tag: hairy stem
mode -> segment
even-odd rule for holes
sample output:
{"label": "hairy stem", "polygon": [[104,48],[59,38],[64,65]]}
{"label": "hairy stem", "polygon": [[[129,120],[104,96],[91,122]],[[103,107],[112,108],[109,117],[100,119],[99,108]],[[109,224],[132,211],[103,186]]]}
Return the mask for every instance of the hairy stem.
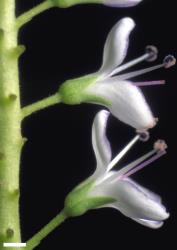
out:
{"label": "hairy stem", "polygon": [[16,23],[16,27],[19,28],[21,27],[28,22],[34,17],[39,14],[53,7],[52,1],[48,0],[45,1],[40,4],[36,6],[30,10],[26,12],[17,18]]}
{"label": "hairy stem", "polygon": [[56,94],[55,94],[49,97],[42,99],[44,100],[37,101],[37,102],[27,106],[22,109],[22,119],[30,115],[35,112],[39,111],[40,110],[56,104],[61,102],[61,99],[58,93]]}
{"label": "hairy stem", "polygon": [[[0,250],[4,249],[3,244],[4,242],[13,243],[21,242],[19,207],[19,197],[20,193],[19,188],[19,171],[21,150],[23,145],[23,140],[21,134],[21,117],[20,98],[19,87],[18,64],[19,51],[17,44],[17,39],[18,33],[14,26],[16,20],[15,13],[15,0],[1,0],[0,3]],[[16,248],[5,248],[10,250]]]}
{"label": "hairy stem", "polygon": [[66,219],[67,217],[64,212],[65,211],[62,211],[53,219],[45,226],[36,234],[29,240],[27,241],[27,245],[25,249],[27,250],[31,250],[38,246],[43,239],[48,235]]}

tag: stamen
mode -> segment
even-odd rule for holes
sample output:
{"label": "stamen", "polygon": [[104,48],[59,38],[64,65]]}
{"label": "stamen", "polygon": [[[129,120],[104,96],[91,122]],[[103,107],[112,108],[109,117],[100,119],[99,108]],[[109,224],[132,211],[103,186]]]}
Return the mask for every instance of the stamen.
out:
{"label": "stamen", "polygon": [[120,72],[137,64],[141,62],[146,60],[150,62],[154,61],[155,60],[156,60],[158,54],[158,50],[155,46],[149,45],[150,46],[146,46],[145,50],[145,54],[129,62],[124,64],[121,66],[119,66],[112,71],[108,76],[109,77],[114,76]]}
{"label": "stamen", "polygon": [[[121,169],[115,174],[114,173],[114,178],[113,182],[116,181],[118,180],[116,179],[122,179],[127,177],[135,173],[148,165],[162,156],[166,153],[165,149],[167,148],[167,145],[164,140],[157,140],[154,144],[154,149],[152,150],[148,153],[139,158]],[[151,156],[153,157],[149,158]],[[155,155],[153,156],[151,155]],[[147,159],[149,160],[146,160]]]}
{"label": "stamen", "polygon": [[129,177],[131,175],[137,172],[145,167],[156,160],[162,156],[167,152],[164,151],[160,151],[162,152],[159,152],[148,160],[142,163],[133,169],[131,170],[122,177],[124,178]]}
{"label": "stamen", "polygon": [[148,59],[149,58],[149,54],[147,53],[146,53],[140,57],[133,60],[120,66],[119,66],[112,71],[108,76],[109,77],[113,76],[124,70],[133,66],[139,63]]}
{"label": "stamen", "polygon": [[139,70],[132,72],[120,75],[116,78],[119,80],[126,80],[134,77],[139,76],[152,71],[165,67],[164,63],[151,67],[145,69]]}
{"label": "stamen", "polygon": [[108,172],[104,174],[104,175],[100,177],[96,180],[95,185],[97,186],[106,180],[110,178],[115,174],[114,171],[110,171],[112,172]]}
{"label": "stamen", "polygon": [[140,86],[151,86],[158,85],[162,85],[166,83],[165,80],[154,80],[156,81],[151,81],[137,82],[133,82],[133,86],[134,85],[139,87]]}
{"label": "stamen", "polygon": [[164,67],[167,68],[169,68],[175,65],[176,63],[176,59],[173,55],[169,55],[165,57],[163,63],[164,63]]}
{"label": "stamen", "polygon": [[143,162],[145,161],[143,160],[145,160],[151,156],[156,153],[156,150],[154,149],[152,150],[146,154],[134,161],[121,169],[117,172],[116,179],[117,181],[117,178],[121,178],[125,176],[125,175],[139,164]]}
{"label": "stamen", "polygon": [[150,54],[149,55],[149,58],[146,60],[149,62],[155,61],[156,60],[158,55],[158,51],[157,47],[153,46],[154,45],[150,45],[146,47],[146,53]]}
{"label": "stamen", "polygon": [[118,162],[130,149],[139,139],[140,137],[140,135],[136,135],[128,144],[124,149],[123,147],[123,150],[111,161],[107,167],[106,173],[107,172],[109,172]]}
{"label": "stamen", "polygon": [[137,134],[139,134],[140,138],[139,139],[144,142],[149,140],[149,138],[150,136],[148,131],[146,130],[142,131],[138,131],[137,129]]}
{"label": "stamen", "polygon": [[171,55],[169,55],[165,57],[162,64],[156,65],[145,69],[139,70],[132,72],[124,74],[117,76],[117,80],[124,80],[128,79],[144,74],[158,69],[163,68],[163,67],[167,69],[175,65],[176,61],[175,57]]}
{"label": "stamen", "polygon": [[165,141],[160,139],[158,140],[154,143],[154,149],[158,152],[165,152],[165,151],[167,148],[168,147]]}

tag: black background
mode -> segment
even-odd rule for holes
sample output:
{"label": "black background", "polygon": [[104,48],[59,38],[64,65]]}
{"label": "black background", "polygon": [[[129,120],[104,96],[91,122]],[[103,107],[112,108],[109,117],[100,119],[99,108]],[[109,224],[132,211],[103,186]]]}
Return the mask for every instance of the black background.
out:
{"label": "black background", "polygon": [[[142,54],[146,45],[153,44],[157,46],[159,50],[158,62],[161,62],[164,56],[170,53],[176,55],[176,46],[177,42],[175,26],[176,15],[175,1],[145,0],[138,7],[124,9],[110,8],[99,5],[76,6],[68,9],[52,9],[36,17],[21,30],[19,41],[26,46],[26,52],[20,59],[22,103],[23,106],[34,102],[55,92],[64,80],[96,71],[100,67],[104,42],[111,27],[122,17],[129,16],[133,18],[137,24],[131,36],[129,49],[126,61],[136,57]],[[151,149],[154,141],[159,138],[165,139],[169,146],[167,155],[133,177],[148,188],[160,194],[171,215],[160,230],[152,230],[139,225],[112,209],[103,209],[89,212],[81,217],[69,220],[45,239],[38,249],[68,249],[73,248],[82,249],[86,247],[90,248],[109,249],[115,248],[120,249],[137,248],[135,249],[168,247],[168,249],[175,249],[176,243],[175,234],[177,223],[176,184],[176,102],[177,96],[176,67],[168,70],[162,69],[144,76],[140,76],[136,80],[145,80],[166,79],[167,84],[163,86],[144,87],[143,91],[155,115],[159,117],[158,126],[151,131],[151,137],[148,143],[138,143],[130,153],[120,163],[120,167]],[[64,198],[71,189],[91,174],[95,168],[95,159],[91,144],[91,127],[94,116],[101,107],[94,105],[83,104],[79,106],[68,106],[61,104],[33,115],[25,120],[23,124],[23,135],[29,139],[23,150],[21,173],[21,218],[23,237],[23,242],[28,239],[59,212],[63,207]],[[134,135],[133,129],[119,122],[111,116],[108,127],[108,136],[111,142],[114,156]],[[17,0],[18,15],[41,1],[33,0]],[[134,68],[148,67],[149,63],[145,63]]]}

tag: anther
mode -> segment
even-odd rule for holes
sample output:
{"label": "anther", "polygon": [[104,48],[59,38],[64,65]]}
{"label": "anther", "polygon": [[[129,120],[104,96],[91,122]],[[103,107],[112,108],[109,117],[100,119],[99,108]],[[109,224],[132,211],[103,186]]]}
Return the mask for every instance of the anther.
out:
{"label": "anther", "polygon": [[176,63],[176,59],[173,55],[169,55],[165,57],[163,61],[164,66],[165,68],[169,68],[175,65]]}
{"label": "anther", "polygon": [[145,48],[147,54],[149,54],[149,56],[146,60],[146,61],[151,62],[156,60],[158,55],[158,50],[155,46],[151,45],[146,46],[146,50]]}
{"label": "anther", "polygon": [[139,140],[144,142],[149,140],[149,138],[150,136],[148,131],[144,130],[145,131],[141,130],[143,131],[137,130],[137,134],[139,135]]}
{"label": "anther", "polygon": [[154,148],[158,153],[161,152],[165,152],[166,148],[167,150],[167,145],[165,141],[160,139],[158,140],[154,143]]}

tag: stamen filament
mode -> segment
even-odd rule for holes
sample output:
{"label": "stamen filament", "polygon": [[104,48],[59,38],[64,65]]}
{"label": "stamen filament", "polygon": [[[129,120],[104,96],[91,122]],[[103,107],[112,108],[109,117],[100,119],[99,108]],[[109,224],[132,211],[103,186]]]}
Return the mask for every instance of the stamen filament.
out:
{"label": "stamen filament", "polygon": [[118,162],[130,149],[139,139],[140,137],[140,135],[136,135],[127,145],[124,149],[123,147],[123,150],[119,153],[118,154],[109,164],[107,168],[106,172],[109,172]]}
{"label": "stamen filament", "polygon": [[133,174],[137,172],[145,167],[156,160],[162,156],[167,152],[163,151],[161,152],[160,152],[155,155],[146,161],[142,163],[127,173],[123,176],[123,178],[126,177],[128,177]]}
{"label": "stamen filament", "polygon": [[116,179],[117,181],[117,178],[122,177],[123,177],[130,171],[139,164],[143,162],[145,161],[143,160],[145,160],[157,152],[154,148],[153,150],[152,150],[146,154],[134,161],[121,169],[117,172]]}
{"label": "stamen filament", "polygon": [[137,64],[148,59],[149,57],[149,53],[145,53],[145,54],[131,61],[120,66],[119,66],[112,71],[108,76],[109,77],[114,76],[120,72]]}
{"label": "stamen filament", "polygon": [[100,177],[102,178],[98,178],[95,183],[96,186],[102,183],[106,180],[108,179],[115,174],[112,170],[111,172],[108,172],[102,176]]}
{"label": "stamen filament", "polygon": [[164,63],[151,67],[145,69],[139,70],[132,72],[120,75],[116,77],[118,81],[119,80],[126,80],[134,77],[139,76],[152,71],[159,69],[164,67]]}
{"label": "stamen filament", "polygon": [[133,85],[138,86],[147,86],[160,85],[165,84],[165,80],[154,80],[156,81],[151,81],[137,82],[133,82]]}

